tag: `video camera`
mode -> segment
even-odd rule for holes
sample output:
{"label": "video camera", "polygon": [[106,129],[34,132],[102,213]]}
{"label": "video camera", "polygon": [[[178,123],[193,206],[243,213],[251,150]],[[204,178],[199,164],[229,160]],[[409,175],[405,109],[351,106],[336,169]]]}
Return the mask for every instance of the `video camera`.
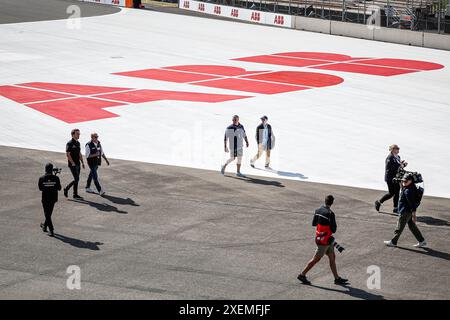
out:
{"label": "video camera", "polygon": [[422,183],[423,181],[422,175],[420,173],[416,172],[407,171],[400,167],[396,175],[393,180],[393,182],[400,183],[405,174],[409,174],[411,175],[413,179],[413,183],[417,184],[418,183]]}
{"label": "video camera", "polygon": [[54,174],[52,175],[57,175],[61,173],[62,172],[62,168],[53,168],[52,173]]}

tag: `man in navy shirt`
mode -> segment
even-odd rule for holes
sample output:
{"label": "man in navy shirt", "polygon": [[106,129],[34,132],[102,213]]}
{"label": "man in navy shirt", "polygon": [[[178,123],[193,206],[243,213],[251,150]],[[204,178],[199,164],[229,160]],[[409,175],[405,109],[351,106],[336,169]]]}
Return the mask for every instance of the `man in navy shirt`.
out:
{"label": "man in navy shirt", "polygon": [[71,133],[72,138],[66,145],[66,154],[68,161],[68,165],[71,172],[73,176],[74,180],[67,185],[64,189],[64,195],[67,199],[68,195],[68,192],[73,185],[73,199],[82,199],[78,194],[78,185],[80,173],[80,161],[84,170],[85,166],[81,152],[81,149],[79,141],[80,135],[80,129],[73,129]]}
{"label": "man in navy shirt", "polygon": [[410,173],[406,173],[402,180],[402,189],[400,197],[398,210],[399,216],[397,226],[395,230],[393,239],[388,241],[383,242],[388,246],[396,246],[402,232],[407,223],[409,228],[418,241],[415,247],[426,247],[427,244],[416,224],[416,211],[418,203],[417,199],[417,195],[418,191],[413,181],[413,177]]}
{"label": "man in navy shirt", "polygon": [[[241,177],[245,177],[240,171],[243,153],[243,140],[245,140],[247,149],[249,145],[244,126],[239,123],[239,116],[234,115],[232,119],[232,124],[226,128],[224,139],[224,149],[226,153],[230,152],[230,157],[227,161],[221,168],[221,173],[224,174],[226,166],[237,158],[237,172],[236,176]],[[230,149],[228,149],[227,144],[227,140],[229,143]]]}

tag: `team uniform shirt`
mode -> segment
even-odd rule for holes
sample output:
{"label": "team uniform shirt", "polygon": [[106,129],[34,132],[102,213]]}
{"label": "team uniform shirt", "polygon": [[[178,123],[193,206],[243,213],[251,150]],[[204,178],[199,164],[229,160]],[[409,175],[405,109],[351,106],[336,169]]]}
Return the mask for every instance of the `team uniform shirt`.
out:
{"label": "team uniform shirt", "polygon": [[[71,139],[66,145],[66,152],[70,152],[71,157],[75,164],[75,165],[79,166],[80,164],[80,155],[81,149],[80,144],[77,140],[73,139]],[[71,164],[70,161],[68,161],[68,165],[70,168]]]}
{"label": "team uniform shirt", "polygon": [[38,185],[40,191],[42,191],[42,202],[46,203],[53,202],[57,202],[58,200],[58,193],[61,189],[60,179],[56,176],[51,174],[47,174],[39,178]]}
{"label": "team uniform shirt", "polygon": [[234,157],[241,156],[242,156],[243,152],[244,140],[245,139],[247,138],[245,130],[243,125],[239,124],[237,125],[231,124],[233,125],[228,126],[225,133],[224,140],[229,142],[230,150],[230,154],[236,156]]}

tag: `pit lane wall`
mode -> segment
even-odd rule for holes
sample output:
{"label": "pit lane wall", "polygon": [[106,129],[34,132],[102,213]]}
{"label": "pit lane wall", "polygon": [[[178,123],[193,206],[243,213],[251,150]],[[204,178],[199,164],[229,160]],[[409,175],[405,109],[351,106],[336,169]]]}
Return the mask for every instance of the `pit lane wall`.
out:
{"label": "pit lane wall", "polygon": [[93,3],[110,5],[124,7],[132,8],[133,6],[133,0],[79,0],[77,1],[84,2],[88,2]]}
{"label": "pit lane wall", "polygon": [[431,48],[437,49],[450,50],[450,35],[389,28],[381,27],[372,27],[362,24],[351,23],[298,16],[293,16],[266,12],[202,2],[193,0],[179,0],[179,8],[186,10],[251,22],[259,24],[269,25],[322,33],[372,40]]}

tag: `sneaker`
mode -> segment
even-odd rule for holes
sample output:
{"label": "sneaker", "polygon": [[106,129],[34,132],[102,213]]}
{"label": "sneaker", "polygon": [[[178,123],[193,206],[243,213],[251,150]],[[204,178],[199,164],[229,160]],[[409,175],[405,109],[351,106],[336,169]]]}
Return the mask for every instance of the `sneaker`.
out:
{"label": "sneaker", "polygon": [[418,243],[414,245],[414,247],[419,248],[427,247],[427,243],[424,239],[424,241]]}
{"label": "sneaker", "polygon": [[300,281],[304,284],[309,285],[312,283],[306,278],[306,276],[299,274],[297,278]]}
{"label": "sneaker", "polygon": [[222,166],[221,169],[221,171],[220,171],[223,176],[225,173],[225,166]]}
{"label": "sneaker", "polygon": [[41,228],[43,232],[47,232],[47,230],[42,222],[40,225],[40,229]]}
{"label": "sneaker", "polygon": [[235,176],[240,177],[245,177],[245,175],[239,172],[235,174],[237,175]]}
{"label": "sneaker", "polygon": [[250,163],[250,165],[252,168],[256,168],[255,167],[254,163]]}
{"label": "sneaker", "polygon": [[94,192],[90,187],[86,187],[85,190],[87,193],[94,193]]}
{"label": "sneaker", "polygon": [[265,169],[269,170],[273,170],[272,169],[269,165],[265,165]]}
{"label": "sneaker", "polygon": [[389,247],[394,247],[398,246],[391,241],[393,240],[388,240],[390,241],[384,241],[384,244]]}
{"label": "sneaker", "polygon": [[101,196],[105,195],[106,192],[104,190],[100,190],[99,193],[100,197]]}
{"label": "sneaker", "polygon": [[398,208],[394,208],[393,211],[393,213],[398,213]]}
{"label": "sneaker", "polygon": [[339,285],[343,285],[348,283],[348,279],[344,279],[344,278],[339,277],[335,279],[334,282],[335,284]]}
{"label": "sneaker", "polygon": [[75,195],[74,194],[73,199],[77,199],[82,200],[83,198],[82,197],[78,195]]}
{"label": "sneaker", "polygon": [[54,231],[50,230],[49,235],[50,237],[54,237],[55,235],[54,236]]}
{"label": "sneaker", "polygon": [[64,188],[63,193],[64,191],[64,195],[67,199],[68,197],[68,189],[66,188]]}
{"label": "sneaker", "polygon": [[380,211],[381,203],[377,200],[376,202],[375,200],[374,207],[375,205],[375,209],[378,213]]}

